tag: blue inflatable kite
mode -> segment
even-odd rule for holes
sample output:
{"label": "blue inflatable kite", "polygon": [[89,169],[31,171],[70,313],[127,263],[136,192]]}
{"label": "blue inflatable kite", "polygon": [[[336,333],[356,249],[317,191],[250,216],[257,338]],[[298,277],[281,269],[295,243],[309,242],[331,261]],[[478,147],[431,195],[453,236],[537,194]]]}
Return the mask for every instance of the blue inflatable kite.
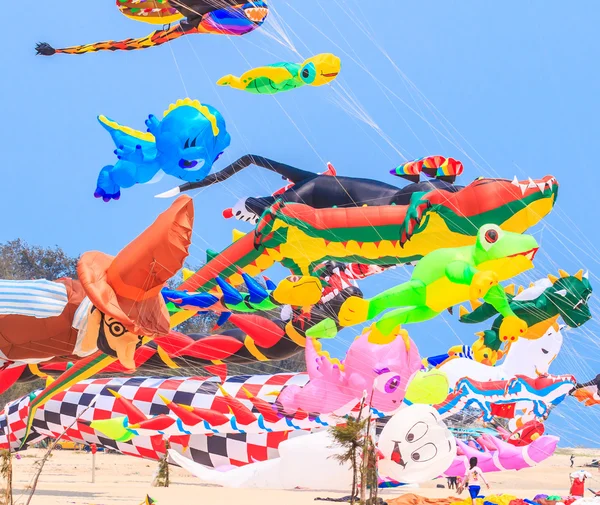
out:
{"label": "blue inflatable kite", "polygon": [[142,132],[119,124],[101,115],[98,120],[110,134],[117,148],[114,152],[118,159],[117,164],[105,166],[100,172],[94,196],[107,202],[112,199],[119,200],[121,188],[128,188],[136,184],[142,184],[157,181],[165,173],[187,182],[197,182],[203,180],[209,173],[213,164],[230,144],[230,136],[227,131],[225,121],[219,112],[211,106],[186,98],[171,105],[165,112],[162,121],[152,115],[146,120],[147,132]]}

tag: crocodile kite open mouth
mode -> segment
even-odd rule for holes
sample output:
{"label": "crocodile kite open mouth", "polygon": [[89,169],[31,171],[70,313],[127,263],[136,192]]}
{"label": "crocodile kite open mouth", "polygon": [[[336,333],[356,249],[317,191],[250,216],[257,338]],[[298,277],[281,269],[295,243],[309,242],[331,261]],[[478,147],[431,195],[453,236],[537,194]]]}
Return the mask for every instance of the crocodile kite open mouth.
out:
{"label": "crocodile kite open mouth", "polygon": [[532,262],[539,248],[537,247],[524,252],[520,252],[515,254],[510,255],[507,257],[512,257],[523,256]]}
{"label": "crocodile kite open mouth", "polygon": [[323,279],[325,283],[322,291],[321,302],[325,303],[330,301],[346,289],[352,287],[357,287],[356,282],[351,279],[352,273],[348,267],[342,270],[340,267],[335,267],[332,271],[331,275],[327,276]]}
{"label": "crocodile kite open mouth", "polygon": [[540,192],[544,193],[548,189],[552,189],[558,184],[555,178],[551,176],[547,176],[540,180],[535,181],[529,177],[528,181],[519,181],[515,175],[511,183],[511,184],[519,188],[523,196],[529,189],[534,189]]}

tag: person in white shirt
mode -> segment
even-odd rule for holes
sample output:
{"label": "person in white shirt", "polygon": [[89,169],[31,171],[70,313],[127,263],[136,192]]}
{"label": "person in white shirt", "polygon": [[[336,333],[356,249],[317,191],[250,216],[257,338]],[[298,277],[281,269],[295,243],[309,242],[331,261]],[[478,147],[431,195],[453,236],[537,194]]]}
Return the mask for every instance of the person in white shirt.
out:
{"label": "person in white shirt", "polygon": [[570,474],[571,485],[570,490],[570,496],[582,497],[584,496],[585,488],[585,483],[586,479],[593,477],[590,473],[584,470],[578,470]]}
{"label": "person in white shirt", "polygon": [[477,466],[478,460],[475,456],[469,459],[470,467],[465,476],[464,482],[463,486],[468,488],[471,499],[473,505],[475,505],[475,500],[479,495],[481,487],[481,482],[483,482],[486,486],[488,490],[490,487],[483,474],[480,468]]}

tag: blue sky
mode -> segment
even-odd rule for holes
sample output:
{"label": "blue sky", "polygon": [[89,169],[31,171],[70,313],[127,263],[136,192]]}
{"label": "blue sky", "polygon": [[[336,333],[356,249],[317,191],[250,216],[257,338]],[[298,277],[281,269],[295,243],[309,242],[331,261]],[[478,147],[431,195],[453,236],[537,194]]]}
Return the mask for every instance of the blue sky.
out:
{"label": "blue sky", "polygon": [[[597,2],[541,0],[503,3],[464,0],[422,2],[337,0],[292,2],[272,0],[272,12],[263,29],[240,39],[196,34],[147,51],[36,57],[33,48],[37,41],[47,41],[57,47],[146,35],[153,27],[121,17],[113,2],[85,2],[85,10],[70,3],[42,3],[25,17],[5,26],[0,102],[2,113],[3,178],[0,187],[0,209],[4,217],[0,242],[19,237],[35,245],[59,245],[72,255],[94,248],[114,254],[170,203],[152,196],[178,184],[167,176],[159,183],[125,190],[120,201],[107,204],[92,198],[98,170],[114,161],[112,140],[95,119],[101,113],[137,129],[149,113],[159,114],[178,98],[189,96],[218,108],[226,119],[233,143],[215,167],[219,169],[248,151],[318,172],[331,160],[339,174],[370,177],[398,184],[387,173],[404,160],[432,154],[450,155],[465,162],[464,184],[480,175],[539,177],[550,173],[560,180],[557,209],[533,231],[543,247],[535,270],[525,281],[563,268],[572,272],[586,266],[598,285],[600,238],[596,216],[599,176],[594,158],[600,133],[596,25],[600,9]],[[214,86],[220,76],[277,61],[297,61],[320,52],[333,52],[342,58],[342,72],[334,86],[298,90],[273,97],[257,96]],[[220,213],[242,196],[265,196],[282,185],[277,177],[254,167],[223,185],[204,190],[195,197],[196,221],[191,263],[201,263],[207,246],[218,251],[228,244],[235,223],[223,220]],[[553,372],[572,373],[584,381],[600,371],[595,321],[582,330],[569,332]],[[591,444],[600,425],[597,409],[583,409],[569,399],[553,412],[549,429],[563,437],[563,445]],[[472,332],[447,317],[409,328],[423,355],[438,353],[459,341],[471,342]],[[364,284],[367,296],[407,278],[397,272]],[[329,349],[339,355],[355,333],[348,330]]]}

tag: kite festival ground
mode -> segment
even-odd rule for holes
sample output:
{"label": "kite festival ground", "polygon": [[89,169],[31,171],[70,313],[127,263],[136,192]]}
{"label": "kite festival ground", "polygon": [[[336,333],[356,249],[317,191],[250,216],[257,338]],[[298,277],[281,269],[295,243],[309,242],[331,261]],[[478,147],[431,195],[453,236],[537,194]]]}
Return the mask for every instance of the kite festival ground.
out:
{"label": "kite festival ground", "polygon": [[[88,453],[62,450],[54,452],[46,464],[31,505],[139,505],[147,494],[156,499],[158,505],[183,505],[200,503],[204,505],[242,504],[249,505],[310,505],[317,496],[342,497],[344,493],[322,491],[318,492],[298,490],[288,491],[252,489],[228,489],[203,484],[179,468],[171,466],[171,486],[167,488],[155,488],[150,486],[158,463],[116,454],[96,454],[95,484],[91,482],[92,472],[92,456]],[[539,493],[556,494],[567,494],[569,486],[569,455],[575,453],[575,467],[579,467],[600,456],[600,449],[563,450],[536,467],[517,472],[511,471],[486,475],[489,479],[494,493],[506,493],[530,498]],[[14,459],[14,496],[16,504],[25,503],[35,471],[35,462],[43,456],[44,450],[30,449],[21,453],[21,459]],[[384,491],[383,498],[387,500],[406,492],[414,493],[433,498],[452,496],[452,490],[435,488],[439,484],[445,484],[446,479],[437,479],[418,488],[389,490]],[[591,468],[593,476],[587,487],[600,490],[600,471]]]}

